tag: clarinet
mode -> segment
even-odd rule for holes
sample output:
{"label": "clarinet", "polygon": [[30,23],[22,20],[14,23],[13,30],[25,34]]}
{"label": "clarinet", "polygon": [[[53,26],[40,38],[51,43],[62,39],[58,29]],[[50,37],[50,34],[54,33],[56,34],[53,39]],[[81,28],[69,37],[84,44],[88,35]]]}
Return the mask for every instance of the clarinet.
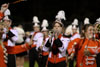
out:
{"label": "clarinet", "polygon": [[39,49],[39,58],[42,58],[43,47],[45,42],[45,36],[43,36],[43,40],[42,44]]}

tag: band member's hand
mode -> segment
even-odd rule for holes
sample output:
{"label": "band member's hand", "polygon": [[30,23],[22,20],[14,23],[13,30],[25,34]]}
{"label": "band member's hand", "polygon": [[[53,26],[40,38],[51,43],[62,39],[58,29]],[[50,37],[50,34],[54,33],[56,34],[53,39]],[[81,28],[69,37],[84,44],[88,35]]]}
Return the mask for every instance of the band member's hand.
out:
{"label": "band member's hand", "polygon": [[30,32],[26,32],[26,37],[30,36]]}
{"label": "band member's hand", "polygon": [[72,53],[68,58],[68,60],[72,60],[74,57],[74,53]]}
{"label": "band member's hand", "polygon": [[40,46],[39,49],[42,50],[43,46]]}
{"label": "band member's hand", "polygon": [[33,41],[31,41],[27,44],[29,44],[30,47],[33,43]]}
{"label": "band member's hand", "polygon": [[1,10],[0,11],[3,12],[8,9],[9,5],[10,4],[5,4],[7,3],[3,4],[2,3]]}

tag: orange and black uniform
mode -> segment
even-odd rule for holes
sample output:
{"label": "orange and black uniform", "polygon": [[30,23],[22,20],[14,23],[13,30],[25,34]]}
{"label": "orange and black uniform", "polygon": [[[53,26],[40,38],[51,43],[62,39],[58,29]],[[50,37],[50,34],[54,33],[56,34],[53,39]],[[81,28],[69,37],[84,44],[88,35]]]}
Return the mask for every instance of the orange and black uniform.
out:
{"label": "orange and black uniform", "polygon": [[[28,45],[29,44],[23,44],[25,45],[10,47],[12,46],[7,46],[7,43],[5,42],[3,43],[6,49],[7,49],[7,53],[10,54],[15,54],[23,52],[30,48]],[[7,67],[6,63],[4,61],[4,52],[2,51],[4,51],[0,43],[0,66],[3,67]]]}
{"label": "orange and black uniform", "polygon": [[[38,48],[40,44],[41,46],[42,42],[41,40],[43,40],[42,37],[43,37],[41,32],[34,32],[30,34],[33,35],[33,39],[31,40],[33,40],[33,44],[37,45],[30,50],[29,51],[29,67],[34,67],[35,63],[36,60],[39,67],[42,66],[40,64],[39,55]],[[28,38],[26,40],[30,39],[29,40],[32,38]]]}
{"label": "orange and black uniform", "polygon": [[47,42],[44,48],[46,50],[44,51],[49,51],[48,60],[47,67],[66,67],[66,50],[68,45],[69,39],[67,38],[65,38],[60,34],[56,40],[53,36],[52,41],[50,44],[49,39]]}
{"label": "orange and black uniform", "polygon": [[[87,38],[84,39],[78,38],[74,40],[69,43],[68,48],[69,49],[67,49],[69,54],[74,53],[76,53],[77,60],[76,61],[76,67],[97,67],[96,60],[96,55],[94,51],[92,50],[96,50],[99,46],[100,42],[99,44],[99,41],[86,39]],[[92,54],[88,56],[87,56],[84,54],[84,50],[86,49]]]}
{"label": "orange and black uniform", "polygon": [[[46,52],[45,49],[42,48],[42,50],[40,50],[41,54],[40,59],[41,61],[40,62],[41,66],[39,67],[46,67],[48,56],[49,52]],[[43,39],[43,43],[44,44],[40,45],[44,47],[47,42],[49,38],[50,37],[44,37]]]}
{"label": "orange and black uniform", "polygon": [[[70,38],[71,41],[77,38],[80,38],[80,34],[76,32],[76,33],[73,34]],[[69,61],[69,67],[74,67],[74,62],[76,58],[75,56],[73,59]]]}

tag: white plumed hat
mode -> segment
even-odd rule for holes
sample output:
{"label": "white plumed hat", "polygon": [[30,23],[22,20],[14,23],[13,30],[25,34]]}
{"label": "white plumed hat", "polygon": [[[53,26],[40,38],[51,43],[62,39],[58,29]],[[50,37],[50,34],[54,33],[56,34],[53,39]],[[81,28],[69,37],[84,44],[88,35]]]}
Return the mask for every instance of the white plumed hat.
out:
{"label": "white plumed hat", "polygon": [[76,27],[78,24],[78,19],[74,19],[73,24],[72,22],[73,27],[71,28],[75,29],[78,27]]}
{"label": "white plumed hat", "polygon": [[73,23],[71,24],[74,25],[78,25],[78,19],[74,19]]}
{"label": "white plumed hat", "polygon": [[34,16],[33,19],[34,27],[39,26],[41,25],[37,24],[41,22],[39,21],[37,16]]}
{"label": "white plumed hat", "polygon": [[90,18],[85,18],[84,21],[84,26],[86,24],[90,24],[89,19]]}
{"label": "white plumed hat", "polygon": [[42,27],[48,27],[48,22],[45,18],[42,23]]}
{"label": "white plumed hat", "polygon": [[63,10],[60,10],[57,14],[55,18],[56,18],[55,22],[58,22],[63,25],[62,21],[60,20],[66,20],[65,13]]}
{"label": "white plumed hat", "polygon": [[48,29],[47,30],[48,25],[48,21],[45,19],[44,19],[41,26],[42,27],[42,31],[47,31]]}
{"label": "white plumed hat", "polygon": [[100,24],[100,18],[98,18],[97,20],[96,18],[96,23]]}
{"label": "white plumed hat", "polygon": [[34,16],[33,19],[33,23],[40,23],[40,22],[37,16]]}
{"label": "white plumed hat", "polygon": [[12,15],[11,14],[11,13],[9,9],[8,9],[4,12],[4,16]]}
{"label": "white plumed hat", "polygon": [[65,13],[63,10],[60,10],[57,14],[55,18],[61,20],[62,19],[66,20]]}

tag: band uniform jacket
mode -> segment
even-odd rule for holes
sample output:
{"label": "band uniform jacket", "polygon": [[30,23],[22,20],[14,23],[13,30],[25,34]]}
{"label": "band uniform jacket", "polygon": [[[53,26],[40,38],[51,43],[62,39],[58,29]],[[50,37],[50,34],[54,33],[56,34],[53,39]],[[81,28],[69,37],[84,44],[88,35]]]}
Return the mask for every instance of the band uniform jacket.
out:
{"label": "band uniform jacket", "polygon": [[[9,44],[5,42],[3,44],[7,50],[7,53],[10,54],[15,54],[23,52],[27,50],[28,49],[29,49],[31,48],[27,45],[29,44],[25,44],[17,46],[11,46],[13,47],[9,46],[6,46]],[[6,63],[4,61],[4,50],[1,45],[0,43],[0,67],[7,67]]]}
{"label": "band uniform jacket", "polygon": [[[36,45],[36,50],[38,51],[39,46],[42,44],[43,40],[43,34],[40,32],[31,32],[31,36],[32,34],[34,36],[32,40],[33,40],[33,44]],[[29,42],[31,38],[28,37],[26,40],[26,42]]]}
{"label": "band uniform jacket", "polygon": [[64,61],[66,61],[66,51],[68,44],[69,40],[70,42],[69,38],[66,38],[64,37],[60,34],[58,37],[62,43],[62,46],[60,47],[58,47],[58,51],[60,51],[56,54],[54,54],[52,49],[55,38],[53,37],[52,36],[52,41],[50,47],[46,47],[45,45],[44,50],[45,51],[49,51],[48,60],[49,62],[54,63],[58,63]]}
{"label": "band uniform jacket", "polygon": [[[99,41],[86,39],[85,37],[85,39],[81,38],[76,38],[76,39],[70,42],[68,46],[68,50],[67,48],[69,54],[74,53],[76,53],[77,60],[76,61],[76,67],[96,67],[96,57],[95,59],[96,55],[95,52],[92,50],[96,50],[99,46]],[[88,50],[91,54],[92,55],[87,56],[84,54],[84,50]]]}

